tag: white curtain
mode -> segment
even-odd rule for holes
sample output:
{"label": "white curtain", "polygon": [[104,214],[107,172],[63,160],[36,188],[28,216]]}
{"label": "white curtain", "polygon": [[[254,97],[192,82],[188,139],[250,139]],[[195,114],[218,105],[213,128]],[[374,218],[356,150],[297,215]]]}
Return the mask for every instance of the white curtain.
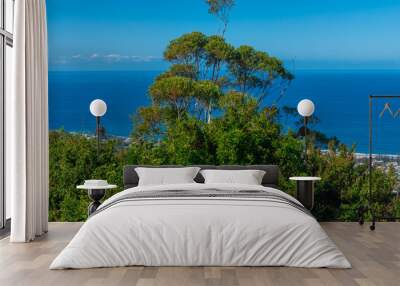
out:
{"label": "white curtain", "polygon": [[6,185],[11,191],[11,233],[10,242],[28,242],[48,231],[48,225],[48,73],[47,40],[46,5],[45,0],[16,0],[15,5],[14,36],[14,50],[13,92],[8,99],[6,114],[6,163]]}

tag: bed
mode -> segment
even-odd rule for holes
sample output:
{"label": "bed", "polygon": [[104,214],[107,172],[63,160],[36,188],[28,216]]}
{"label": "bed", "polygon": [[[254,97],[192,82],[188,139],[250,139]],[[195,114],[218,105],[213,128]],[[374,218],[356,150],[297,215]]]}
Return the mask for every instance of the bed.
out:
{"label": "bed", "polygon": [[84,224],[72,240],[50,265],[50,269],[108,267],[140,265],[149,266],[272,266],[350,268],[350,264],[312,215],[294,198],[278,189],[279,167],[272,165],[242,166],[197,166],[202,169],[245,170],[265,170],[260,185],[204,183],[204,179],[199,172],[194,179],[195,183],[138,186],[139,178],[135,166],[131,165],[124,168],[124,184],[125,190],[106,200],[99,208]]}

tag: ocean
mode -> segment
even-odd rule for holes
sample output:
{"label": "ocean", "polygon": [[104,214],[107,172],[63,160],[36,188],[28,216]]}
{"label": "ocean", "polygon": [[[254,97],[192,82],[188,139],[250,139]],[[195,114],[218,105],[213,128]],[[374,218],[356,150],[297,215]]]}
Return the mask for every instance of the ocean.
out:
{"label": "ocean", "polygon": [[[301,99],[308,98],[314,102],[316,107],[315,114],[319,119],[316,129],[330,136],[336,136],[342,142],[348,145],[356,144],[356,152],[368,152],[369,133],[368,128],[369,94],[400,94],[400,71],[394,70],[300,70],[295,72],[295,78],[289,87],[283,99],[279,101],[278,105],[295,107]],[[50,129],[57,129],[61,128],[70,131],[93,133],[95,129],[95,120],[89,111],[89,104],[93,99],[100,98],[106,101],[108,108],[106,115],[102,119],[102,123],[109,134],[128,137],[132,129],[132,117],[138,107],[149,104],[150,100],[147,94],[148,87],[161,71],[49,71],[49,121]],[[400,154],[400,115],[394,118],[387,111],[382,117],[378,116],[388,101],[394,113],[400,108],[400,99],[386,100],[379,99],[374,102],[373,115],[373,133],[374,153],[389,154]],[[293,127],[293,122],[286,120],[282,117],[282,124],[286,127]],[[275,100],[272,95],[266,102]]]}

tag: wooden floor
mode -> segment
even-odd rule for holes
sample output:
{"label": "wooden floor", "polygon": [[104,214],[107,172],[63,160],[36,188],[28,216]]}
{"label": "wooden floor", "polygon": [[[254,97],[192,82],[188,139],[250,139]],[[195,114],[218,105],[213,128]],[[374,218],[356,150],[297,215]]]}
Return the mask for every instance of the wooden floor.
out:
{"label": "wooden floor", "polygon": [[51,223],[48,234],[42,238],[28,244],[10,244],[7,237],[0,241],[0,286],[35,285],[69,286],[80,285],[138,285],[142,286],[165,285],[169,286],[190,285],[223,285],[230,286],[241,285],[245,286],[278,285],[380,285],[388,286],[393,285],[400,285],[400,223],[379,223],[375,232],[369,230],[368,225],[360,226],[356,223],[335,223],[322,223],[324,228],[352,263],[353,268],[348,270],[332,269],[311,269],[280,267],[134,267],[79,270],[48,270],[48,266],[54,258],[74,235],[81,225],[80,223]]}

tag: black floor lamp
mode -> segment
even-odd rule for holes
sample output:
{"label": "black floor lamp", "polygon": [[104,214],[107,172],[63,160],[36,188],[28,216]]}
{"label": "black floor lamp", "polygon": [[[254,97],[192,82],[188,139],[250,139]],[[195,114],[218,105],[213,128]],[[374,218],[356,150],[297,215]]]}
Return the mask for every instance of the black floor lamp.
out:
{"label": "black floor lamp", "polygon": [[99,160],[100,136],[100,132],[101,130],[100,123],[100,118],[105,114],[107,110],[107,106],[105,102],[100,99],[96,99],[91,102],[90,107],[90,111],[92,115],[96,117],[96,126],[97,146],[97,160]]}

